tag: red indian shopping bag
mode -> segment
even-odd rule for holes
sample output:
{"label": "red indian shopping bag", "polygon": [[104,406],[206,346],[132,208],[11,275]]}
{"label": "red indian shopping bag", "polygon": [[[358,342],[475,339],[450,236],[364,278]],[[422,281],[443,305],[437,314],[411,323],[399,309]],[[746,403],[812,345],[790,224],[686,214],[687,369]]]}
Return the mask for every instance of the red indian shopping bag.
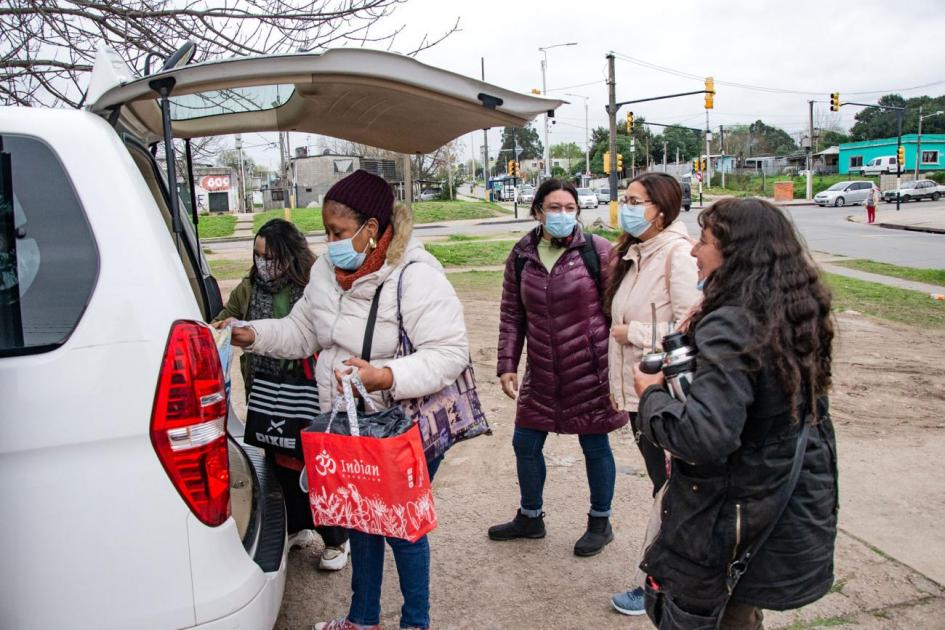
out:
{"label": "red indian shopping bag", "polygon": [[[383,412],[358,415],[348,382],[342,403],[348,410],[348,424],[338,422],[338,433],[332,432],[332,421],[339,408],[337,401],[326,425],[317,421],[301,434],[311,509],[315,525],[339,526],[367,533],[415,541],[437,527],[434,503],[418,425],[404,424],[403,412],[398,405]],[[384,434],[383,428],[376,430],[378,423],[387,426],[410,426],[405,432],[387,437],[369,437],[370,433]]]}

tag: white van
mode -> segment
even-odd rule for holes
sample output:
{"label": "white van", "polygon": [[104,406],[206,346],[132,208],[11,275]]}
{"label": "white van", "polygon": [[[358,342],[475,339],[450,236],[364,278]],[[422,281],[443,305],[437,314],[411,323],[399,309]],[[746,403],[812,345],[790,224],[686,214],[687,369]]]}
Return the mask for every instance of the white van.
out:
{"label": "white van", "polygon": [[897,159],[894,154],[893,156],[884,156],[874,158],[862,167],[862,175],[873,175],[893,173],[897,172]]}

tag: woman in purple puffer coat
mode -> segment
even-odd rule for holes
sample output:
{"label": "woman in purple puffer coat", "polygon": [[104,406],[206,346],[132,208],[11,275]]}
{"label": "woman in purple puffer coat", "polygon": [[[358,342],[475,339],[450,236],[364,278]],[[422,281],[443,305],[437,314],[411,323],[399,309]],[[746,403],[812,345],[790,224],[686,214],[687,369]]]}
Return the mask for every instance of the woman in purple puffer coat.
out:
{"label": "woman in purple puffer coat", "polygon": [[[545,537],[541,496],[547,471],[542,451],[548,432],[577,434],[584,453],[590,494],[587,532],[575,544],[574,553],[579,556],[597,555],[614,537],[609,521],[615,484],[615,465],[607,434],[629,422],[626,413],[615,411],[610,399],[607,359],[609,324],[602,309],[600,296],[610,277],[611,245],[604,239],[583,232],[577,221],[579,210],[577,190],[570,184],[552,178],[538,187],[530,214],[542,224],[517,243],[506,262],[501,308],[497,371],[504,393],[514,399],[518,395],[516,420],[513,440],[521,498],[520,507],[513,521],[489,528],[491,540]],[[525,340],[528,344],[525,375],[519,392],[517,372]]]}

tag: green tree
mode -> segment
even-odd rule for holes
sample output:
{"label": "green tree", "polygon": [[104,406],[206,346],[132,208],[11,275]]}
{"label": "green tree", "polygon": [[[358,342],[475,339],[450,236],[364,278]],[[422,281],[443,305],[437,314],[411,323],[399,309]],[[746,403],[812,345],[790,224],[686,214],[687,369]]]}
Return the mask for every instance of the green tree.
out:
{"label": "green tree", "polygon": [[760,120],[758,120],[749,126],[748,130],[752,138],[755,155],[782,155],[793,152],[798,151],[798,146],[788,133],[777,127],[767,125]]}
{"label": "green tree", "polygon": [[[897,132],[897,111],[872,107],[864,108],[855,115],[856,122],[851,128],[851,138],[856,141],[884,138],[895,136]],[[879,105],[899,107],[906,107],[906,100],[899,95],[890,94],[882,97],[877,101]]]}
{"label": "green tree", "polygon": [[529,124],[523,128],[505,127],[502,132],[502,141],[498,161],[503,165],[512,159],[513,137],[519,152],[517,159],[521,161],[531,159],[540,159],[543,155],[543,146],[539,138],[538,132]]}
{"label": "green tree", "polygon": [[833,130],[826,130],[821,132],[818,144],[819,147],[829,147],[852,141],[850,135]]}
{"label": "green tree", "polygon": [[575,142],[570,142],[568,143],[560,143],[551,146],[550,153],[552,158],[561,158],[573,160],[581,157],[584,155],[584,151]]}

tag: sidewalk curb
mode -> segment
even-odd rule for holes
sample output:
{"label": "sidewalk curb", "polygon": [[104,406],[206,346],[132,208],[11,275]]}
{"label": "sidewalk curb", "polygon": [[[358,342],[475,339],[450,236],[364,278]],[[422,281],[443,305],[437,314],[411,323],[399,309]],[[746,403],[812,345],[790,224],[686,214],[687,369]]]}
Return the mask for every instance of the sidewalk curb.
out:
{"label": "sidewalk curb", "polygon": [[[871,224],[881,228],[937,234],[945,234],[945,229],[941,228],[907,225],[882,222]],[[856,215],[848,215],[845,219],[849,222],[864,225],[871,225],[862,221],[858,220]]]}

